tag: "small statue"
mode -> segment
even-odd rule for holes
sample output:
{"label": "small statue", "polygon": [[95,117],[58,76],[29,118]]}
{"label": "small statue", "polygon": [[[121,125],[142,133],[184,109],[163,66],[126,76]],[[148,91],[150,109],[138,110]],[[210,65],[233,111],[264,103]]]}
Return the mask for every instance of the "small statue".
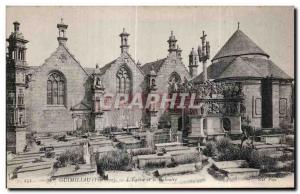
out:
{"label": "small statue", "polygon": [[96,88],[100,89],[103,88],[103,85],[101,80],[98,76],[95,80],[95,85],[94,83],[95,87]]}

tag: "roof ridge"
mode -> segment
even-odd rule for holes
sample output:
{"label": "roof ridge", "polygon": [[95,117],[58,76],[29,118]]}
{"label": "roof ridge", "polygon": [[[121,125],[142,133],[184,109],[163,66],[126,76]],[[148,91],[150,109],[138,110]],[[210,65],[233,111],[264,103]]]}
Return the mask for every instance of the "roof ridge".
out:
{"label": "roof ridge", "polygon": [[69,50],[65,45],[59,45],[62,46],[69,54],[76,62],[82,69],[86,74],[86,75],[90,76],[89,75],[85,70],[80,63],[75,57]]}

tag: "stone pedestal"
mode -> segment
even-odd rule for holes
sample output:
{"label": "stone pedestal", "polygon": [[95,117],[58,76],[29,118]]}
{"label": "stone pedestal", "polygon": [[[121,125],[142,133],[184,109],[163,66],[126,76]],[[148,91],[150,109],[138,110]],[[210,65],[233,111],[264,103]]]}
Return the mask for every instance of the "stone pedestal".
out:
{"label": "stone pedestal", "polygon": [[95,115],[95,131],[100,132],[102,132],[104,128],[104,125],[103,121],[104,119],[102,114],[100,114],[102,115],[99,114]]}
{"label": "stone pedestal", "polygon": [[89,144],[86,140],[85,142],[82,142],[83,156],[84,160],[86,164],[91,164],[91,157],[89,149]]}
{"label": "stone pedestal", "polygon": [[201,117],[192,117],[190,118],[191,122],[191,135],[194,136],[204,136],[203,125],[203,118]]}
{"label": "stone pedestal", "polygon": [[178,114],[172,114],[170,115],[171,119],[171,128],[175,130],[178,130],[178,118],[179,118]]}
{"label": "stone pedestal", "polygon": [[26,128],[18,128],[14,130],[16,131],[8,131],[6,135],[7,135],[6,140],[7,151],[10,151],[14,153],[19,153],[24,152],[24,149],[26,145]]}
{"label": "stone pedestal", "polygon": [[26,145],[26,128],[20,128],[22,129],[17,129],[16,132],[16,153],[24,152],[24,149]]}
{"label": "stone pedestal", "polygon": [[154,133],[149,130],[151,129],[147,129],[146,136],[146,144],[147,148],[154,148]]}

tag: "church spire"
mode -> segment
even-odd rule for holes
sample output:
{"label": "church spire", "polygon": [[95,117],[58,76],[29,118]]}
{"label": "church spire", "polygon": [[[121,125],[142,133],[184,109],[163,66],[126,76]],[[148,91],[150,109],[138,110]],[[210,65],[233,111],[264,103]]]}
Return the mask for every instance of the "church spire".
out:
{"label": "church spire", "polygon": [[59,37],[58,35],[57,39],[59,43],[59,45],[65,45],[68,39],[66,36],[66,31],[68,27],[69,26],[63,23],[63,18],[61,18],[61,21],[58,25],[57,23],[57,27],[59,31]]}
{"label": "church spire", "polygon": [[126,32],[125,28],[123,28],[123,32],[119,35],[121,38],[121,44],[120,49],[121,47],[121,53],[125,53],[123,52],[127,53],[129,49],[128,41],[128,37],[130,34]]}
{"label": "church spire", "polygon": [[167,42],[168,42],[169,46],[169,50],[168,48],[169,54],[174,53],[176,53],[177,50],[176,45],[177,40],[172,30],[171,33],[171,34]]}

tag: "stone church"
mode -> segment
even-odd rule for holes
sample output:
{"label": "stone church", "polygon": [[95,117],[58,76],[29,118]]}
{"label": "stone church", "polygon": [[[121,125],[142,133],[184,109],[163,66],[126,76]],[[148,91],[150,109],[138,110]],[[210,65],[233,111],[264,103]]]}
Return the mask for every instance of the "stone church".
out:
{"label": "stone church", "polygon": [[[258,127],[274,128],[293,123],[293,79],[286,74],[269,59],[269,55],[261,49],[246,35],[239,28],[212,59],[212,64],[206,67],[206,62],[209,58],[210,43],[205,40],[204,32],[202,38],[202,47],[191,51],[188,68],[182,61],[181,50],[178,45],[177,40],[172,31],[168,41],[168,52],[165,58],[150,62],[143,65],[134,61],[130,54],[129,45],[129,35],[124,28],[119,36],[121,40],[120,55],[107,64],[90,68],[84,68],[66,46],[68,39],[66,35],[68,25],[61,21],[57,26],[59,32],[57,49],[49,56],[41,66],[30,66],[26,61],[26,40],[20,29],[20,23],[14,21],[14,30],[8,38],[7,56],[7,149],[16,152],[21,152],[26,144],[26,133],[33,131],[40,133],[55,133],[78,130],[93,131],[101,131],[107,128],[139,128],[143,126],[150,128],[172,128],[176,130],[185,130],[181,121],[182,115],[169,113],[163,110],[123,109],[118,107],[103,108],[101,104],[104,95],[116,96],[126,94],[131,98],[134,94],[139,93],[146,96],[153,92],[161,94],[170,92],[170,86],[177,83],[183,87],[184,82],[192,84],[201,91],[202,84],[207,82],[226,83],[237,83],[241,86],[245,97],[238,105],[243,104],[244,117],[248,119],[251,125]],[[240,115],[236,117],[230,117],[230,121],[237,124],[239,133],[241,126]],[[201,123],[199,127],[207,130],[211,126],[207,123]],[[200,122],[209,122],[202,114]],[[198,74],[200,63],[202,62],[202,73]],[[219,114],[211,122],[224,117]],[[196,127],[195,123],[191,122],[191,130]]]}

